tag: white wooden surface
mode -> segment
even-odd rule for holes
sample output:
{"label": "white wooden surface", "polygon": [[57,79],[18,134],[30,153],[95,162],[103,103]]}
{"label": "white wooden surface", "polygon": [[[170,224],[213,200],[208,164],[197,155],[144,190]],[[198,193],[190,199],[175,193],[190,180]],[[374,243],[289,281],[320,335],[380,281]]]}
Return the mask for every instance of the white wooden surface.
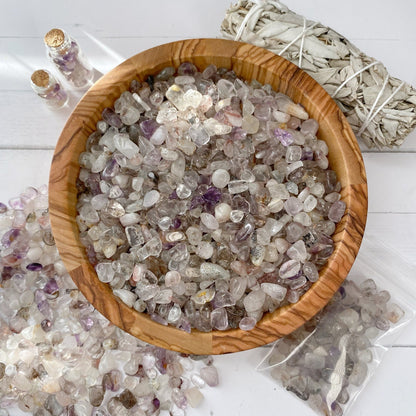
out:
{"label": "white wooden surface", "polygon": [[[80,96],[73,93],[68,107],[57,111],[50,111],[30,89],[29,78],[33,70],[48,66],[42,40],[43,35],[52,27],[63,27],[77,39],[97,70],[103,74],[131,55],[158,44],[190,37],[217,37],[222,19],[231,0],[155,0],[151,1],[121,0],[117,2],[74,0],[70,2],[18,0],[0,0],[0,200],[5,202],[30,185],[38,186],[47,182],[49,167],[54,147],[64,123]],[[416,33],[414,27],[416,3],[411,0],[351,0],[342,2],[337,0],[287,0],[287,5],[295,11],[329,25],[343,34],[368,54],[384,62],[392,74],[416,86]],[[413,132],[402,147],[392,152],[364,151],[369,187],[369,213],[367,230],[399,251],[416,268],[416,192],[415,177],[416,155],[416,133]],[[254,367],[264,353],[264,348],[216,358],[221,377],[221,386],[216,389],[204,389],[206,400],[200,408],[189,410],[189,416],[242,416],[278,414],[313,415],[312,411],[297,399],[277,386],[261,373],[255,372]],[[416,322],[412,322],[403,332],[393,346],[368,386],[352,409],[350,415],[385,416],[393,414],[410,416],[416,414],[414,394],[414,370],[416,366]],[[407,279],[414,280],[414,274]]]}

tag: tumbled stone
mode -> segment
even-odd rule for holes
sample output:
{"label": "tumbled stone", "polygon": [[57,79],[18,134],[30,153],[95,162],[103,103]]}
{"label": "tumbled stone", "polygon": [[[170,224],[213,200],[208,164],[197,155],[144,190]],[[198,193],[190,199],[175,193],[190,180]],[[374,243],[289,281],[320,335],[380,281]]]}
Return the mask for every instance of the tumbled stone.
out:
{"label": "tumbled stone", "polygon": [[146,193],[143,200],[143,206],[147,208],[148,208],[156,204],[158,201],[160,197],[159,191],[153,190]]}
{"label": "tumbled stone", "polygon": [[280,302],[285,298],[287,292],[286,288],[277,284],[271,283],[262,283],[261,285],[261,289],[268,295],[272,298]]}
{"label": "tumbled stone", "polygon": [[185,396],[189,405],[194,408],[198,407],[201,403],[203,401],[204,397],[197,387],[191,387],[185,391]]}
{"label": "tumbled stone", "polygon": [[337,223],[341,220],[345,212],[346,206],[346,204],[342,201],[338,201],[334,203],[333,203],[331,207],[328,212],[328,218],[332,221]]}
{"label": "tumbled stone", "polygon": [[279,276],[283,279],[285,279],[293,277],[299,272],[301,265],[299,261],[295,260],[289,260],[280,266],[279,272]]}
{"label": "tumbled stone", "polygon": [[118,398],[123,406],[127,409],[130,409],[136,405],[137,401],[137,400],[131,391],[127,389],[125,389],[118,397]]}
{"label": "tumbled stone", "polygon": [[92,406],[96,407],[100,406],[103,400],[104,396],[104,392],[102,386],[97,385],[89,387],[89,400]]}
{"label": "tumbled stone", "polygon": [[217,220],[212,214],[206,213],[202,213],[201,216],[201,221],[208,229],[212,230],[216,230],[219,226],[219,224]]}
{"label": "tumbled stone", "polygon": [[213,185],[220,189],[225,188],[228,184],[230,181],[230,175],[227,170],[223,169],[218,169],[212,173],[212,181]]}
{"label": "tumbled stone", "polygon": [[216,308],[218,309],[214,309],[211,313],[211,323],[213,327],[214,328],[220,330],[226,330],[228,327],[228,317],[227,312],[225,308]]}
{"label": "tumbled stone", "polygon": [[213,387],[217,386],[219,383],[219,379],[217,369],[213,366],[209,366],[201,368],[200,373],[201,378],[206,382],[208,386]]}
{"label": "tumbled stone", "polygon": [[222,223],[227,222],[230,218],[231,213],[232,209],[230,205],[226,203],[221,203],[216,205],[215,210],[215,217],[218,222],[218,223]]}
{"label": "tumbled stone", "polygon": [[252,291],[244,298],[243,303],[244,301],[244,306],[247,312],[252,312],[260,310],[263,306],[266,298],[266,294],[261,290],[254,290],[256,291]]}

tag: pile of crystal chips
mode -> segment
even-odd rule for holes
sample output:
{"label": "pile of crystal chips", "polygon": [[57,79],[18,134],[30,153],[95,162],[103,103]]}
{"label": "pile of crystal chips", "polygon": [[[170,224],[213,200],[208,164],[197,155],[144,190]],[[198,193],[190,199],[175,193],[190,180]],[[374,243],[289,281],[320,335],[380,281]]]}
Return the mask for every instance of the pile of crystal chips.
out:
{"label": "pile of crystal chips", "polygon": [[38,189],[29,188],[18,197],[10,200],[11,209],[0,202],[0,416],[22,414],[19,410],[37,416],[126,416],[131,415],[144,416],[157,415],[163,411],[173,416],[184,416],[187,407],[197,407],[204,398],[202,391],[218,385],[218,375],[211,356],[188,356],[146,344],[119,329],[94,309],[74,285],[60,258],[53,239],[49,222],[47,188]]}
{"label": "pile of crystal chips", "polygon": [[81,239],[100,280],[110,285],[115,295],[139,312],[146,312],[156,321],[165,325],[170,324],[188,332],[194,327],[201,331],[224,330],[231,328],[252,329],[264,314],[288,303],[295,303],[319,277],[319,271],[333,251],[332,235],[345,210],[345,203],[340,200],[340,185],[334,172],[328,168],[327,144],[316,137],[319,127],[302,106],[293,102],[284,94],[274,92],[270,85],[242,81],[231,71],[211,65],[199,72],[193,64],[186,62],[177,68],[169,67],[141,82],[133,79],[129,91],[123,92],[111,108],[105,109],[94,133],[88,138],[85,151],[80,156],[77,215]]}

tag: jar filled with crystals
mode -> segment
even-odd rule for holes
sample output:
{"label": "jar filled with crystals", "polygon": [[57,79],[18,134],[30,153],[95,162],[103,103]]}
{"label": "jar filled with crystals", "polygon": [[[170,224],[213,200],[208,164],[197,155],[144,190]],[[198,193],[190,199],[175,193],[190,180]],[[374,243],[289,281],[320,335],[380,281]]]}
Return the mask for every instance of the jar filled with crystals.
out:
{"label": "jar filled with crystals", "polygon": [[52,29],[45,35],[44,40],[47,50],[48,57],[71,85],[76,88],[84,88],[91,85],[94,75],[94,69],[85,57],[76,41],[70,37],[67,33],[60,29]]}
{"label": "jar filled with crystals", "polygon": [[55,108],[59,108],[63,106],[67,103],[68,99],[68,95],[67,94],[60,84],[50,72],[46,70],[42,69],[34,72],[31,77],[31,84],[32,88],[40,97],[44,99],[48,106]]}

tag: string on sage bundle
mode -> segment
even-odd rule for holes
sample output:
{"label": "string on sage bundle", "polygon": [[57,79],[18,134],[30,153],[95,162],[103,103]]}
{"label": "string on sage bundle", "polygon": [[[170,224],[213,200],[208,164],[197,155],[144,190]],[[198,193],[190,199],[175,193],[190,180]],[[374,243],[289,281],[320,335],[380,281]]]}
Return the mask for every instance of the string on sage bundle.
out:
{"label": "string on sage bundle", "polygon": [[347,118],[354,132],[369,147],[389,147],[400,146],[416,125],[416,90],[410,85],[390,75],[382,63],[366,55],[344,37],[332,29],[319,23],[308,20],[304,17],[295,13],[280,2],[259,0],[255,1],[239,0],[236,4],[231,6],[227,11],[221,26],[221,32],[225,38],[244,41],[267,49],[291,61],[303,69],[319,83],[335,100]]}

